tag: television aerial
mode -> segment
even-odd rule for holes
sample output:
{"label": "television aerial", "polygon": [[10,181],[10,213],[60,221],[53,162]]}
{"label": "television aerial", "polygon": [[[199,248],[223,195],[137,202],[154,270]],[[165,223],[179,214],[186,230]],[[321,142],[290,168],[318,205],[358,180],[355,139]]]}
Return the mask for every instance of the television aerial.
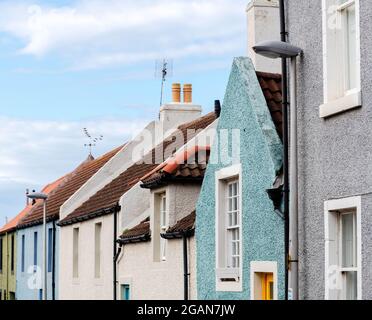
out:
{"label": "television aerial", "polygon": [[164,59],[157,60],[155,64],[155,77],[157,78],[161,78],[161,85],[160,102],[160,106],[162,106],[163,102],[164,90],[165,82],[168,80],[166,79],[173,76],[173,60],[164,58]]}
{"label": "television aerial", "polygon": [[92,152],[93,147],[97,146],[97,143],[103,140],[103,135],[99,135],[98,137],[93,137],[89,132],[87,128],[83,128],[83,131],[85,135],[89,140],[89,143],[84,144],[85,147],[89,148],[89,155],[93,157]]}

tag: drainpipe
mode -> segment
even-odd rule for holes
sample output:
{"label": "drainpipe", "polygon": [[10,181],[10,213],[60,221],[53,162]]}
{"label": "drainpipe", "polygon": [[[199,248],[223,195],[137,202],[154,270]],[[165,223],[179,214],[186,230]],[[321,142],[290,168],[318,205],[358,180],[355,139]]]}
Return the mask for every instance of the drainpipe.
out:
{"label": "drainpipe", "polygon": [[[283,180],[283,190],[284,212],[285,224],[284,222],[285,242],[285,300],[288,300],[288,271],[289,263],[288,265],[289,255],[289,191],[289,166],[288,153],[289,147],[288,138],[289,134],[288,129],[288,90],[287,85],[288,81],[287,72],[287,62],[286,58],[282,58],[282,91],[283,135]],[[281,41],[287,42],[287,36],[285,18],[285,9],[284,0],[279,0],[280,22],[280,27]]]}
{"label": "drainpipe", "polygon": [[185,301],[189,300],[189,276],[190,276],[188,268],[188,256],[187,239],[187,234],[185,233],[183,233],[183,251],[184,269],[184,299]]}
{"label": "drainpipe", "polygon": [[290,184],[291,188],[290,199],[290,235],[289,258],[290,256],[289,265],[289,287],[292,293],[293,300],[298,300],[298,163],[297,140],[297,73],[296,56],[291,59],[290,77],[291,81],[290,85],[291,109],[290,147]]}
{"label": "drainpipe", "polygon": [[113,215],[114,215],[113,234],[113,300],[116,301],[117,299],[117,260],[119,255],[117,249],[117,213],[119,212],[120,208],[119,204],[118,203],[115,207]]}
{"label": "drainpipe", "polygon": [[55,295],[55,290],[56,284],[55,284],[56,266],[56,227],[56,223],[53,219],[53,251],[52,270],[52,300],[56,300]]}

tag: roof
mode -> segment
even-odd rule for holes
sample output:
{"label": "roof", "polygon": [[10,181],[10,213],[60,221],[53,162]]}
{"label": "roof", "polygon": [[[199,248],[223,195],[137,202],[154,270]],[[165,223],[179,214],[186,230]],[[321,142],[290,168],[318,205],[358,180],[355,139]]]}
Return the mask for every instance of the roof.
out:
{"label": "roof", "polygon": [[196,213],[195,209],[192,213],[180,220],[173,226],[168,229],[165,234],[162,234],[162,237],[168,239],[182,238],[184,235],[188,236],[192,236],[194,235],[195,227]]}
{"label": "roof", "polygon": [[[178,131],[156,147],[145,156],[142,163],[138,163],[129,168],[122,173],[94,195],[68,216],[59,222],[60,227],[88,220],[100,216],[112,213],[115,207],[117,206],[120,199],[124,194],[141,181],[141,178],[158,167],[158,163],[163,163],[165,159],[169,158],[177,150],[198,134],[198,130],[206,129],[216,118],[215,114],[212,112],[191,122],[178,127]],[[176,141],[182,145],[175,145]]]}
{"label": "roof", "polygon": [[194,146],[180,151],[159,166],[157,168],[141,179],[143,183],[140,187],[147,188],[155,188],[164,185],[169,182],[202,182],[208,162],[210,154],[210,147]]}
{"label": "roof", "polygon": [[282,76],[279,74],[268,73],[262,72],[256,72],[258,80],[263,92],[266,101],[274,124],[277,132],[282,141],[283,138],[283,132],[282,109]]}
{"label": "roof", "polygon": [[150,225],[150,221],[148,217],[147,219],[143,221],[139,224],[131,229],[127,230],[126,229],[120,237],[118,241],[121,244],[144,242],[149,241],[151,238]]}
{"label": "roof", "polygon": [[[123,148],[121,146],[94,160],[90,157],[80,165],[71,173],[68,176],[65,182],[57,187],[48,197],[47,206],[47,221],[51,221],[59,219],[60,207],[77,191],[97,172],[115,155]],[[42,202],[33,207],[29,214],[21,221],[18,227],[21,228],[25,228],[34,225],[42,224],[43,214],[43,207]]]}
{"label": "roof", "polygon": [[[0,229],[0,234],[7,232],[11,232],[11,231],[15,230],[19,223],[31,210],[35,205],[40,203],[43,201],[41,200],[36,200],[36,204],[32,205],[31,203],[26,206],[20,213],[6,224]],[[67,176],[63,176],[57,180],[52,183],[49,184],[42,189],[42,193],[47,194],[49,194],[54,190],[62,183],[63,183]]]}

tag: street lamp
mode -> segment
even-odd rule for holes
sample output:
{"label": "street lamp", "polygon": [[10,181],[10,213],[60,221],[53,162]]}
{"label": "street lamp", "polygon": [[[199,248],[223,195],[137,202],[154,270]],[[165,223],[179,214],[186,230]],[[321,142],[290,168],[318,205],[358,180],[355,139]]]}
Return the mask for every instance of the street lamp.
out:
{"label": "street lamp", "polygon": [[47,231],[46,228],[46,205],[48,196],[46,194],[40,193],[34,193],[28,194],[27,197],[32,200],[43,200],[43,260],[42,265],[43,273],[42,294],[43,300],[47,300],[47,272],[46,265],[47,257],[46,236]]}
{"label": "street lamp", "polygon": [[[293,300],[298,300],[298,170],[297,147],[297,69],[296,58],[303,53],[302,49],[283,41],[265,41],[254,46],[253,49],[257,54],[273,59],[291,59],[290,78],[290,144],[290,151],[289,178],[287,168],[285,171],[285,192],[289,192],[289,206],[286,206],[286,212],[289,208],[289,218],[286,216],[286,255],[288,251],[287,259],[289,272],[288,281],[288,287],[291,291]],[[283,139],[285,144],[289,142],[285,139]],[[285,151],[285,157],[288,157],[288,153]],[[284,124],[287,125],[287,119],[285,119]],[[287,82],[282,84],[287,87]],[[284,161],[288,164],[288,158]],[[285,149],[287,151],[288,144]],[[287,195],[285,199],[288,199]]]}

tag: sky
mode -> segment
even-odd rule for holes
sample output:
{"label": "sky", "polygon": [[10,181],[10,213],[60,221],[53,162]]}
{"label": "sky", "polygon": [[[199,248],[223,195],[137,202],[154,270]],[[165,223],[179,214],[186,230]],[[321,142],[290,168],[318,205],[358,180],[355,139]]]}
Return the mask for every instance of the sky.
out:
{"label": "sky", "polygon": [[44,0],[36,1],[0,0],[0,226],[19,212],[25,205],[25,189],[37,190],[71,171],[89,156],[85,145],[88,141],[82,129],[87,128],[93,137],[104,135],[93,151],[93,155],[98,156],[122,144],[158,116],[159,109],[161,80],[155,76],[155,62],[165,58],[173,60],[173,73],[166,83],[164,102],[170,101],[170,87],[172,82],[193,83],[194,102],[202,105],[204,113],[213,110],[214,99],[223,99],[233,57],[246,55],[247,37],[245,8],[249,0]]}

